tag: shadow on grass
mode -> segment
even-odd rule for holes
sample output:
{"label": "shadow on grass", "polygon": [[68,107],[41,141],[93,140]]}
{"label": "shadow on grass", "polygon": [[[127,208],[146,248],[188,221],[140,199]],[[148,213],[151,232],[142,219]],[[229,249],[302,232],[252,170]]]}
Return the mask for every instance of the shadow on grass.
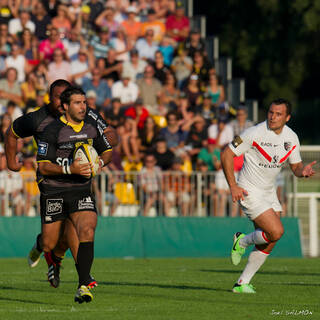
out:
{"label": "shadow on grass", "polygon": [[191,286],[183,285],[168,285],[164,284],[146,283],[123,282],[117,282],[105,281],[103,282],[98,282],[99,284],[106,285],[126,286],[141,287],[148,287],[155,288],[168,289],[189,290],[202,290],[215,291],[226,292],[230,292],[230,290],[208,287]]}
{"label": "shadow on grass", "polygon": [[[10,302],[8,301],[14,302],[27,303],[31,304],[35,304],[48,305],[49,303],[42,302],[33,300],[17,299],[13,298],[3,297],[0,296],[0,301],[5,301]],[[50,304],[51,306],[51,303]]]}
{"label": "shadow on grass", "polygon": [[[266,275],[285,275],[304,276],[320,276],[320,273],[307,273],[283,271],[259,271],[259,274]],[[238,274],[242,271],[241,270],[221,269],[201,269],[200,272],[222,273],[229,274]]]}

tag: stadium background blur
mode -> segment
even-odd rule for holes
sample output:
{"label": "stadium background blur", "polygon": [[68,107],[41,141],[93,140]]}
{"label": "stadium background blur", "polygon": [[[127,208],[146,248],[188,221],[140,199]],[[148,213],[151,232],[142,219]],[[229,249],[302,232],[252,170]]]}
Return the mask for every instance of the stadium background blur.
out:
{"label": "stadium background blur", "polygon": [[[234,99],[222,65],[215,61],[210,43],[202,37],[205,27],[194,17],[186,16],[190,11],[190,2],[164,0],[131,2],[127,0],[91,1],[72,0],[54,1],[27,0],[3,1],[0,7],[0,113],[1,117],[0,144],[1,159],[0,171],[1,215],[38,215],[39,195],[35,180],[35,160],[36,146],[32,138],[19,141],[19,157],[24,166],[20,174],[7,171],[3,149],[3,135],[13,120],[25,113],[34,111],[48,102],[48,88],[55,79],[62,78],[82,87],[86,93],[89,106],[98,110],[108,123],[116,128],[121,142],[114,150],[113,161],[94,184],[101,215],[117,216],[154,215],[175,216],[242,216],[240,209],[229,201],[228,188],[221,169],[220,161],[220,150],[245,128],[254,124],[247,117],[252,118],[254,112],[239,93],[239,99]],[[285,214],[288,206],[286,192],[292,191],[293,185],[292,179],[284,174],[280,176],[277,183]],[[242,159],[237,159],[236,168],[241,169]],[[263,106],[258,110],[263,120]],[[228,39],[220,39],[221,43],[228,43]],[[200,11],[202,4],[194,4]],[[211,20],[208,29],[213,29]],[[220,25],[217,30],[224,33]]]}

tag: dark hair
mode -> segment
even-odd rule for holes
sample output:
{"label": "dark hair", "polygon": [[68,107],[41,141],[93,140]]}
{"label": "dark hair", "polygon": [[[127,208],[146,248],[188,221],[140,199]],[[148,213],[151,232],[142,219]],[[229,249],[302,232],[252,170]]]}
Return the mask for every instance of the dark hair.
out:
{"label": "dark hair", "polygon": [[64,87],[68,88],[71,87],[71,84],[67,81],[63,79],[57,79],[59,80],[55,80],[51,85],[49,89],[49,96],[52,97],[54,89],[57,87]]}
{"label": "dark hair", "polygon": [[15,80],[17,80],[18,74],[18,73],[17,69],[13,67],[9,67],[6,71],[5,75],[7,78],[8,73],[12,70],[16,73],[16,77]]}
{"label": "dark hair", "polygon": [[270,106],[273,105],[279,105],[283,104],[287,107],[286,108],[287,115],[291,115],[292,111],[292,107],[291,103],[287,100],[283,98],[278,98],[274,100],[273,100],[270,105]]}
{"label": "dark hair", "polygon": [[67,88],[67,89],[63,91],[60,97],[61,105],[68,104],[68,105],[70,104],[71,96],[77,94],[84,95],[85,97],[85,93],[81,88],[77,87],[71,86]]}
{"label": "dark hair", "polygon": [[178,118],[178,113],[175,111],[172,110],[170,111],[166,114],[166,120],[169,121],[169,117],[173,115],[175,116],[178,121],[179,116]]}

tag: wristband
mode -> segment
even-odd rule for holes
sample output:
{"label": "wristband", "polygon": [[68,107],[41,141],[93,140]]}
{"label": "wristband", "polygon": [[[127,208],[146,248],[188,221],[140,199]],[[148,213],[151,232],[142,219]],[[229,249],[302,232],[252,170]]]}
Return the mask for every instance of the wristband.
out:
{"label": "wristband", "polygon": [[100,161],[99,159],[101,167],[104,167],[105,164],[102,158],[100,158]]}

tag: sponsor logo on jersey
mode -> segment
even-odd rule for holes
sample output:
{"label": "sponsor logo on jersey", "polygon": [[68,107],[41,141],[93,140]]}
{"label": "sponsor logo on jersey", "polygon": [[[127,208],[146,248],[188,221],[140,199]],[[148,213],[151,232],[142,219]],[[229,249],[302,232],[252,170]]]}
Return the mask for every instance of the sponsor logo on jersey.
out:
{"label": "sponsor logo on jersey", "polygon": [[60,145],[59,148],[62,149],[73,149],[74,148],[74,144],[72,143],[64,143]]}
{"label": "sponsor logo on jersey", "polygon": [[284,142],[284,148],[286,151],[290,150],[291,146],[291,142]]}
{"label": "sponsor logo on jersey", "polygon": [[261,146],[263,146],[272,147],[272,143],[268,142],[261,142],[261,144],[260,142]]}
{"label": "sponsor logo on jersey", "polygon": [[84,199],[78,201],[78,207],[79,211],[81,209],[94,209],[95,207],[94,203],[91,197],[90,196],[83,198]]}
{"label": "sponsor logo on jersey", "polygon": [[101,127],[103,130],[106,129],[107,126],[106,125],[104,121],[105,120],[99,119],[98,118],[97,123],[100,127],[101,125]]}
{"label": "sponsor logo on jersey", "polygon": [[86,138],[87,138],[87,134],[81,134],[79,135],[74,135],[70,136],[70,139],[75,138],[81,139]]}
{"label": "sponsor logo on jersey", "polygon": [[272,163],[278,163],[279,159],[279,156],[278,155],[274,155],[272,159]]}
{"label": "sponsor logo on jersey", "polygon": [[63,207],[63,199],[47,199],[46,204],[46,214],[49,215],[56,215],[62,213]]}
{"label": "sponsor logo on jersey", "polygon": [[47,155],[48,147],[48,143],[43,142],[39,142],[38,145],[38,155],[45,156]]}
{"label": "sponsor logo on jersey", "polygon": [[273,169],[277,168],[281,168],[282,166],[282,165],[274,163],[275,164],[271,164],[259,163],[259,165],[260,167]]}
{"label": "sponsor logo on jersey", "polygon": [[244,141],[239,137],[241,136],[235,136],[232,142],[233,147],[236,148]]}

